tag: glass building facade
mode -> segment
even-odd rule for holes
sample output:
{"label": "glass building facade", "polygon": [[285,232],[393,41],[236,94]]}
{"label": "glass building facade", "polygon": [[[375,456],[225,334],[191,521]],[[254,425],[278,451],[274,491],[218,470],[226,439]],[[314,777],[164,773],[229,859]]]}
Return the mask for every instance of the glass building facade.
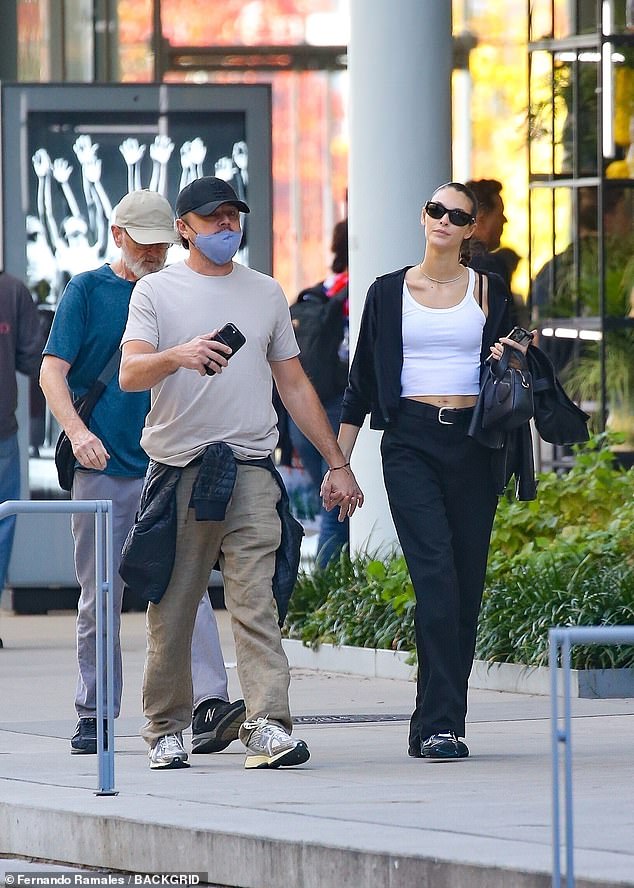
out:
{"label": "glass building facade", "polygon": [[[595,426],[622,427],[632,412],[632,209],[634,161],[634,36],[631,4],[624,0],[452,0],[456,53],[453,83],[453,165],[455,178],[494,178],[502,182],[507,221],[501,241],[520,258],[511,286],[530,312],[565,381],[587,405]],[[221,4],[185,0],[18,0],[18,80],[202,83],[270,83],[272,88],[273,168],[273,270],[292,301],[300,289],[324,277],[330,261],[330,233],[335,222],[346,215],[348,149],[346,48],[349,22],[348,0],[226,0]],[[208,160],[204,173],[216,172]]]}

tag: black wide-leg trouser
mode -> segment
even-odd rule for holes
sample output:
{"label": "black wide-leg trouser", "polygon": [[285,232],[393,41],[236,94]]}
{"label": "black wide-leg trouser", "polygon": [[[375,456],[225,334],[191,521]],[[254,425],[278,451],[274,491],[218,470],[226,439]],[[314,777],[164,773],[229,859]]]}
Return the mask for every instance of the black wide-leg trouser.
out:
{"label": "black wide-leg trouser", "polygon": [[419,402],[402,398],[397,421],[384,432],[381,445],[384,477],[390,507],[397,533],[409,570],[416,598],[415,626],[418,667],[416,707],[410,721],[410,746],[415,747],[432,734],[450,730],[464,737],[467,706],[467,684],[472,665],[491,531],[497,503],[491,471],[491,452],[466,435],[472,410],[444,411]]}

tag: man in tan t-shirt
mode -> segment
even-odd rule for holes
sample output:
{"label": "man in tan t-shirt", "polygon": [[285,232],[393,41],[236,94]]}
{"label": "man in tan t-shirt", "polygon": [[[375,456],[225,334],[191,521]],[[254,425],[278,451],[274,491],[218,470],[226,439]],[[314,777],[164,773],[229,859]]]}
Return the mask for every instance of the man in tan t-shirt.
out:
{"label": "man in tan t-shirt", "polygon": [[[319,399],[301,366],[285,294],[274,279],[232,261],[241,241],[240,212],[250,212],[228,183],[214,177],[203,177],[183,188],[176,201],[177,228],[188,258],[140,281],[133,294],[123,344],[120,381],[124,391],[152,390],[152,401],[141,442],[151,460],[150,470],[167,466],[179,473],[176,489],[176,552],[170,582],[160,602],[148,606],[148,649],[144,679],[144,711],[147,721],[142,733],[148,745],[151,769],[189,767],[181,733],[189,726],[191,709],[190,642],[196,605],[210,569],[219,558],[235,638],[238,672],[248,712],[239,736],[247,748],[246,768],[293,766],[309,760],[309,750],[303,741],[293,738],[288,693],[290,678],[273,599],[272,582],[282,532],[277,507],[282,495],[271,458],[277,442],[277,419],[272,403],[273,379],[289,413],[330,465],[321,489],[327,507],[339,507],[341,520],[364,502],[362,493],[338,445]],[[197,521],[191,493],[208,456],[220,445],[235,475],[224,514]],[[214,337],[227,322],[238,328],[247,342],[234,352]]]}

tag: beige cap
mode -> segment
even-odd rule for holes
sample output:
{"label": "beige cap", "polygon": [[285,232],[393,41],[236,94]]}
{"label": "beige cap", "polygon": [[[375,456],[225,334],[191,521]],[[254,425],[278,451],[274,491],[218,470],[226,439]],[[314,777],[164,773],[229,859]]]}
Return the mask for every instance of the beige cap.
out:
{"label": "beige cap", "polygon": [[161,195],[153,191],[145,189],[131,192],[125,195],[113,211],[112,221],[114,225],[125,229],[131,238],[138,243],[145,245],[164,243],[177,243],[179,239],[174,227],[174,219],[172,209],[168,201]]}

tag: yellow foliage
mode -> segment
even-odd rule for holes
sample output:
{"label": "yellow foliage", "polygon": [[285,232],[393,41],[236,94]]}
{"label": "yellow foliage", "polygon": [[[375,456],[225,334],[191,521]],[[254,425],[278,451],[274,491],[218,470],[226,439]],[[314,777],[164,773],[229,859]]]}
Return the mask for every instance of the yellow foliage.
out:
{"label": "yellow foliage", "polygon": [[629,165],[625,160],[616,160],[609,164],[606,169],[606,178],[614,178],[625,179],[630,178]]}
{"label": "yellow foliage", "polygon": [[620,66],[616,69],[614,83],[614,104],[615,108],[614,121],[614,136],[616,144],[627,147],[630,143],[630,122],[634,114],[634,70],[624,66]]}

